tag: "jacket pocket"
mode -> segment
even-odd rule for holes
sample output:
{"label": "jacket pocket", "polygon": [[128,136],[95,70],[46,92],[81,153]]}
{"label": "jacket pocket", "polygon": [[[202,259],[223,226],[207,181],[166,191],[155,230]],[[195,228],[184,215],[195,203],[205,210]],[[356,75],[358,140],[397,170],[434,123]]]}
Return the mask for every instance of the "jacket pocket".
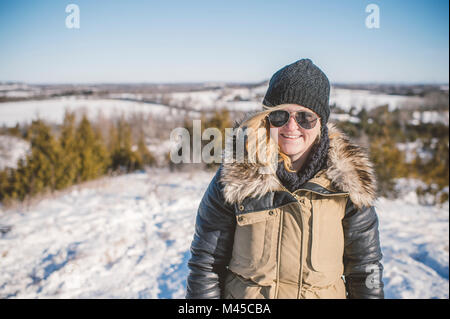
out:
{"label": "jacket pocket", "polygon": [[263,211],[242,214],[236,216],[237,223],[235,232],[232,263],[240,269],[257,269],[267,264],[269,260],[272,248],[274,244],[275,221],[278,214],[276,210],[269,210]]}
{"label": "jacket pocket", "polygon": [[314,270],[320,272],[343,271],[344,236],[342,224],[342,219],[345,213],[344,209],[345,205],[345,198],[324,198],[317,200],[312,200],[312,232],[311,255],[311,264]]}
{"label": "jacket pocket", "polygon": [[224,299],[265,299],[270,298],[269,294],[271,290],[270,287],[261,286],[255,283],[250,280],[245,279],[238,275],[230,271],[227,278],[225,285],[224,295]]}

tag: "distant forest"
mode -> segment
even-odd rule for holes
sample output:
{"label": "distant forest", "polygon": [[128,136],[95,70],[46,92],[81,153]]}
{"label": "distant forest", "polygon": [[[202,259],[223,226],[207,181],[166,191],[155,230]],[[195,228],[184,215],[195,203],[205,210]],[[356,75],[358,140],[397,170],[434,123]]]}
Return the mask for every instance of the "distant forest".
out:
{"label": "distant forest", "polygon": [[[0,172],[0,201],[4,204],[28,199],[36,195],[66,188],[66,187],[103,176],[130,172],[143,169],[148,166],[166,166],[172,170],[185,169],[188,164],[172,164],[167,152],[164,163],[158,163],[146,145],[146,140],[150,137],[162,141],[168,139],[173,128],[182,126],[192,132],[192,118],[176,119],[145,119],[137,114],[127,119],[123,116],[113,119],[100,119],[91,122],[84,114],[77,122],[75,113],[66,112],[63,124],[51,126],[38,119],[27,125],[1,129],[0,133],[20,137],[30,142],[31,150],[27,156],[19,161],[17,168],[6,168]],[[396,197],[395,181],[399,178],[412,178],[422,181],[424,186],[418,187],[416,191],[424,203],[432,204],[448,202],[449,168],[449,127],[442,124],[429,124],[413,125],[406,121],[407,110],[390,111],[386,104],[368,112],[364,109],[353,115],[359,119],[358,123],[343,121],[336,123],[350,138],[367,149],[374,164],[378,180],[378,191],[380,196]],[[202,127],[217,127],[224,136],[225,128],[232,127],[235,120],[242,114],[223,110],[202,114]],[[398,143],[418,143],[422,146],[416,150],[412,160],[407,160],[406,153],[399,149]],[[216,170],[219,164],[201,164],[207,169]],[[425,153],[429,156],[425,159],[420,153]]]}

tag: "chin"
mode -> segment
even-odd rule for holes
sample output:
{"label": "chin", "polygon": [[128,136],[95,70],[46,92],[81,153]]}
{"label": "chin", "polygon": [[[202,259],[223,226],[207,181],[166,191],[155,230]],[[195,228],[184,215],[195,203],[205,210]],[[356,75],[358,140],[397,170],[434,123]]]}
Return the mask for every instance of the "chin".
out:
{"label": "chin", "polygon": [[287,147],[281,147],[281,148],[283,152],[284,153],[289,156],[294,156],[303,153],[305,151],[304,147],[295,147],[289,146]]}

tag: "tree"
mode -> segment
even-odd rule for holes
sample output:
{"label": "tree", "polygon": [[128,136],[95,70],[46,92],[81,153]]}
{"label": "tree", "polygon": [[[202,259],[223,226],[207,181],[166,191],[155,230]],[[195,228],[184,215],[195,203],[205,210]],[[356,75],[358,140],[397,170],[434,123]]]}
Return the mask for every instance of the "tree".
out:
{"label": "tree", "polygon": [[395,178],[404,177],[407,175],[407,169],[405,161],[405,154],[397,148],[393,140],[386,136],[376,138],[371,141],[370,150],[370,156],[375,168],[378,184],[378,190],[381,196],[395,197],[394,189],[395,183]]}
{"label": "tree", "polygon": [[100,134],[95,133],[86,115],[83,115],[82,119],[77,129],[76,134],[77,147],[76,148],[80,163],[77,176],[77,182],[85,181],[96,178],[106,173],[109,162],[108,154],[102,138]]}
{"label": "tree", "polygon": [[137,152],[133,148],[133,142],[131,133],[131,129],[129,125],[122,116],[117,122],[117,126],[115,130],[111,131],[114,136],[112,136],[112,157],[111,155],[112,163],[112,167],[115,171],[116,169],[127,171],[127,172],[142,168],[142,161]]}
{"label": "tree", "polygon": [[81,165],[81,160],[79,151],[77,149],[76,128],[75,123],[75,116],[74,112],[66,111],[61,131],[61,135],[59,141],[61,152],[57,169],[58,175],[56,183],[56,189],[62,189],[75,183],[77,178],[77,173],[79,172]]}
{"label": "tree", "polygon": [[139,139],[137,145],[137,151],[141,159],[141,162],[143,166],[147,165],[151,166],[156,164],[156,160],[152,153],[150,152],[145,143],[145,140],[143,131],[141,130],[139,135]]}
{"label": "tree", "polygon": [[[222,143],[219,145],[215,144],[214,150],[217,148],[223,150],[225,146],[225,136],[226,138],[225,129],[228,128],[232,128],[232,122],[229,110],[225,109],[220,110],[216,110],[213,115],[209,120],[202,120],[202,124],[205,123],[202,129],[202,133],[205,128],[216,128],[220,131],[222,138],[221,140],[216,140],[215,143]],[[207,166],[209,168],[217,168],[218,163],[208,163]],[[207,141],[203,141],[203,145],[209,142]]]}
{"label": "tree", "polygon": [[22,163],[22,167],[19,167],[18,171],[22,178],[26,177],[30,180],[23,180],[23,187],[28,190],[26,194],[34,195],[45,190],[53,190],[56,188],[58,159],[61,152],[59,145],[53,136],[50,127],[45,124],[42,120],[35,120],[32,123],[28,133],[31,143],[31,154],[28,155],[26,159],[26,164]]}

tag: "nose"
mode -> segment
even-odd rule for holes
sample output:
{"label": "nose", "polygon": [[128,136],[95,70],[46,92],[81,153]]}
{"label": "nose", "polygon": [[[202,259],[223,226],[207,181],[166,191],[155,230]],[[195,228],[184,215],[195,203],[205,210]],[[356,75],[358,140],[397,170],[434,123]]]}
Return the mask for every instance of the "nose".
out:
{"label": "nose", "polygon": [[293,115],[291,115],[291,116],[287,124],[286,123],[286,128],[292,131],[297,129],[298,127],[298,125]]}

